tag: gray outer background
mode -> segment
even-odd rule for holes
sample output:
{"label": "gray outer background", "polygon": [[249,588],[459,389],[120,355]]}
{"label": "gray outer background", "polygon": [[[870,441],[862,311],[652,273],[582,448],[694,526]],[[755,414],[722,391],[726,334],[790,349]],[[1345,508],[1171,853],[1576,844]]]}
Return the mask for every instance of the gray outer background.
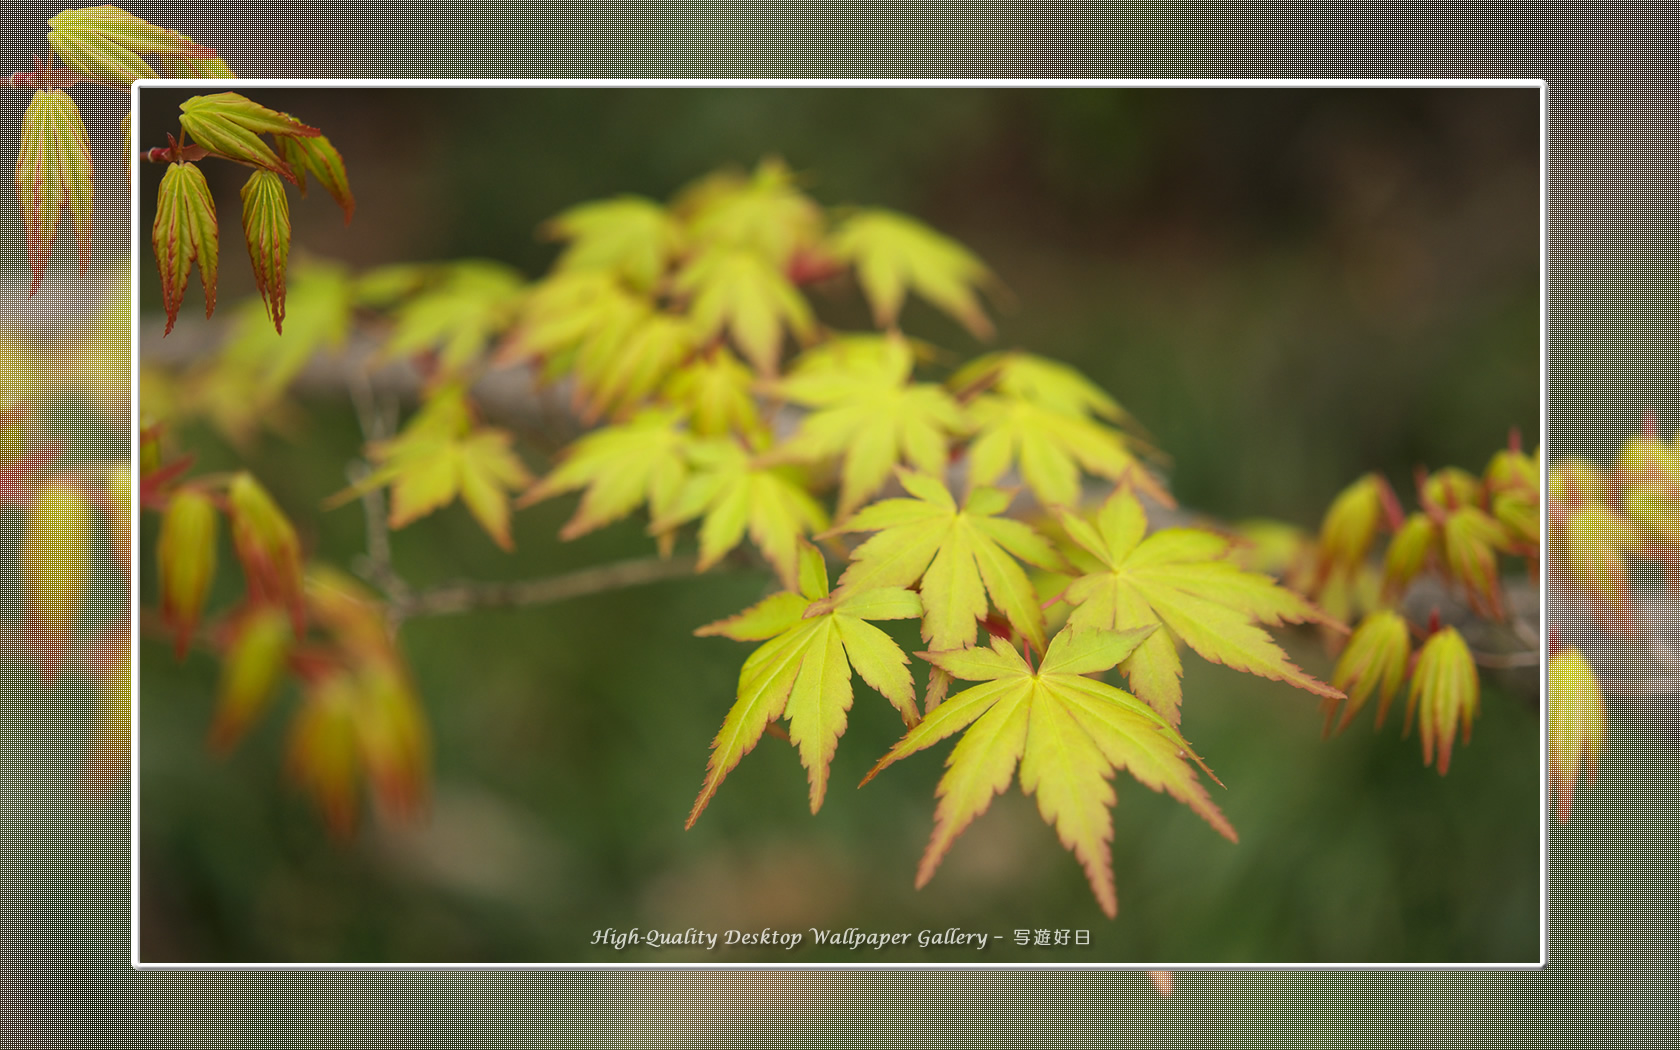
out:
{"label": "gray outer background", "polygon": [[[1181,974],[1174,999],[1160,1003],[1140,975],[700,974],[135,974],[128,969],[128,797],[88,793],[80,769],[94,706],[90,696],[40,695],[6,652],[0,758],[0,1038],[6,1045],[408,1043],[583,1040],[608,1045],[719,1045],[752,1037],[802,1045],[965,1044],[997,1041],[1383,1045],[1432,1043],[1666,1045],[1675,1014],[1677,817],[1670,688],[1611,646],[1598,652],[1614,723],[1604,771],[1567,827],[1551,829],[1552,965],[1544,974]],[[133,5],[134,13],[215,44],[245,76],[740,74],[961,75],[1231,75],[1546,76],[1551,87],[1550,441],[1554,452],[1607,452],[1652,409],[1666,434],[1680,423],[1676,258],[1677,40],[1671,5],[1460,5],[1427,20],[1393,6],[1283,6],[1274,11],[1225,5],[998,5],[961,9],[619,5],[595,10],[487,3],[460,10],[404,4]],[[118,99],[85,108],[102,177],[95,264],[127,255],[127,222],[110,129],[124,108]],[[30,305],[12,282],[0,289],[0,331],[87,322],[74,282],[54,277]],[[44,49],[45,20],[63,4],[9,3],[2,38],[8,64]],[[12,157],[25,95],[6,91],[0,101],[0,153]],[[12,272],[23,264],[14,221],[0,244]],[[941,23],[960,13],[961,35]]]}

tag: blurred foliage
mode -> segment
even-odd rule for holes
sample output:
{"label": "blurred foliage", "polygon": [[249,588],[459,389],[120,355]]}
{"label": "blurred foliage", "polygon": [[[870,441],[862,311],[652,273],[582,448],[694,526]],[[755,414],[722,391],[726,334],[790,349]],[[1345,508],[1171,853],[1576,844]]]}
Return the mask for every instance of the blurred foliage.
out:
{"label": "blurred foliage", "polygon": [[[582,949],[596,928],[971,928],[1003,936],[985,961],[1529,961],[1539,956],[1539,726],[1532,697],[1486,689],[1476,740],[1443,782],[1391,739],[1357,733],[1323,744],[1313,703],[1285,688],[1192,661],[1187,686],[1205,697],[1184,728],[1230,789],[1215,794],[1243,841],[1233,849],[1167,798],[1129,790],[1115,813],[1116,922],[1094,913],[1079,868],[1014,790],[954,847],[934,888],[911,889],[938,763],[914,763],[858,792],[849,789],[902,728],[886,705],[859,705],[821,817],[808,814],[793,749],[767,740],[692,832],[681,825],[743,654],[689,633],[767,593],[764,576],[714,574],[566,605],[409,622],[402,637],[433,733],[437,777],[428,820],[413,827],[374,825],[348,846],[335,844],[296,797],[273,790],[280,730],[264,725],[227,761],[203,747],[216,669],[200,654],[177,667],[162,643],[142,647],[141,902],[147,960],[675,961],[686,956]],[[917,215],[975,249],[1008,291],[995,347],[1021,346],[1072,363],[1124,403],[1169,458],[1174,491],[1184,505],[1225,518],[1265,515],[1311,527],[1337,491],[1368,470],[1406,478],[1416,463],[1480,462],[1513,425],[1539,433],[1538,135],[1531,92],[1270,90],[605,90],[286,92],[277,104],[307,123],[327,121],[363,191],[353,231],[324,196],[294,209],[295,243],[358,266],[469,255],[504,259],[534,277],[553,254],[531,234],[560,207],[627,192],[662,198],[698,172],[778,154],[827,201],[877,204]],[[567,499],[514,516],[515,559],[490,547],[464,509],[451,506],[397,538],[397,567],[414,582],[534,576],[647,552],[638,526],[619,525],[563,546],[551,539],[572,510]],[[347,408],[306,404],[306,423],[237,455],[206,432],[192,436],[203,471],[250,466],[305,530],[306,551],[344,565],[362,548],[359,517],[315,513],[361,442]],[[1090,955],[1013,948],[1015,928],[1091,928]],[[984,345],[915,299],[905,324],[970,357]],[[1302,636],[1290,646],[1318,678],[1331,670]],[[179,97],[148,89],[142,114],[172,112]],[[914,950],[898,961],[969,961],[971,953]],[[627,658],[631,638],[655,640],[659,659]],[[825,305],[867,323],[862,299]],[[211,179],[217,199],[232,200],[236,181]],[[915,647],[914,629],[888,628],[900,645]]]}

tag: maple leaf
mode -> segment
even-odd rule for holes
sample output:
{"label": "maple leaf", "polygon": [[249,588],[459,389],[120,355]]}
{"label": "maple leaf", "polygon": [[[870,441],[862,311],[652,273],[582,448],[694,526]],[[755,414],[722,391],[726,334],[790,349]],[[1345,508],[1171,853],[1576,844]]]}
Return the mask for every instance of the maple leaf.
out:
{"label": "maple leaf", "polygon": [[259,137],[264,133],[279,136],[312,137],[322,135],[320,130],[233,92],[191,97],[181,104],[180,126],[199,146],[225,159],[271,171],[290,182],[301,186],[301,179],[283,159]]}
{"label": "maple leaf", "polygon": [[807,352],[779,389],[789,400],[816,410],[804,418],[788,445],[789,455],[817,459],[844,453],[838,513],[848,514],[882,487],[895,464],[902,462],[930,475],[942,472],[946,463],[949,435],[962,429],[965,421],[957,403],[937,384],[909,384],[913,363],[910,348],[901,337],[863,335],[844,337]]}
{"label": "maple leaf", "polygon": [[860,282],[879,327],[895,327],[907,292],[912,290],[954,318],[978,338],[989,339],[993,330],[974,289],[991,276],[979,259],[957,242],[904,215],[884,210],[868,210],[855,213],[837,229],[830,246],[838,260],[855,264]]}
{"label": "maple leaf", "polygon": [[1069,415],[1036,401],[1015,395],[981,394],[968,407],[977,431],[968,451],[971,481],[975,484],[993,484],[1016,464],[1022,478],[1044,507],[1078,505],[1080,469],[1112,481],[1131,475],[1134,484],[1165,505],[1174,506],[1171,496],[1137,460],[1120,431],[1081,415]]}
{"label": "maple leaf", "polygon": [[171,331],[182,303],[192,264],[198,262],[206,303],[206,318],[213,313],[216,295],[218,258],[218,226],[214,203],[203,174],[193,163],[170,163],[162,179],[152,234],[154,253],[158,265],[167,317],[165,335]]}
{"label": "maple leaf", "polygon": [[386,360],[403,359],[435,348],[445,373],[457,372],[477,359],[494,336],[507,326],[525,289],[522,277],[509,266],[485,260],[470,260],[452,263],[442,271],[441,279],[394,309],[394,327],[380,352]]}
{"label": "maple leaf", "polygon": [[758,253],[738,248],[714,248],[699,255],[677,274],[675,290],[691,298],[689,311],[700,339],[710,339],[727,330],[736,347],[763,375],[776,372],[784,327],[802,341],[812,338],[815,322],[808,304],[784,274]]}
{"label": "maple leaf", "polygon": [[568,271],[607,271],[622,278],[641,291],[652,290],[664,273],[667,262],[682,248],[681,230],[661,205],[641,197],[629,195],[575,206],[547,220],[539,229],[540,236],[571,242],[560,264]]}
{"label": "maple leaf", "polygon": [[1418,716],[1420,739],[1425,765],[1435,763],[1441,776],[1448,772],[1455,735],[1462,727],[1465,743],[1469,742],[1472,724],[1479,708],[1479,679],[1471,652],[1462,636],[1455,628],[1446,627],[1431,635],[1418,650],[1409,692],[1404,731],[1409,734],[1414,713]]}
{"label": "maple leaf", "polygon": [[1599,685],[1589,662],[1579,650],[1569,646],[1551,657],[1548,667],[1548,764],[1559,823],[1568,822],[1576,781],[1584,766],[1590,779],[1595,776],[1601,751],[1606,740],[1606,707]]}
{"label": "maple leaf", "polygon": [[33,296],[44,278],[61,215],[68,208],[76,233],[80,252],[80,272],[85,275],[91,258],[93,205],[92,161],[89,141],[78,107],[66,92],[54,90],[36,91],[24,115],[14,182],[24,221],[28,257],[33,276],[29,294]]}
{"label": "maple leaf", "polygon": [[[1381,688],[1375,723],[1380,728],[1385,718],[1390,702],[1406,672],[1411,650],[1407,623],[1395,610],[1383,609],[1368,615],[1348,640],[1332,673],[1332,686],[1348,691],[1345,709],[1334,731],[1340,733],[1361,709],[1372,692]],[[1324,735],[1328,736],[1342,701],[1327,697],[1322,704],[1325,715]]]}
{"label": "maple leaf", "polygon": [[501,429],[475,426],[464,390],[452,385],[433,397],[396,438],[369,445],[369,455],[380,466],[366,478],[330,501],[333,506],[352,496],[387,484],[391,486],[390,526],[398,529],[460,498],[492,539],[505,550],[512,550],[507,490],[529,484],[531,477],[511,448],[512,435]]}
{"label": "maple leaf", "polygon": [[617,356],[628,334],[653,310],[650,300],[626,287],[613,273],[597,270],[576,270],[556,269],[530,290],[519,310],[519,318],[501,344],[497,358],[504,364],[541,359],[546,378],[557,378],[575,369],[584,385],[591,383]]}
{"label": "maple leaf", "polygon": [[560,532],[561,539],[571,540],[624,517],[646,502],[655,521],[670,515],[688,473],[687,448],[692,438],[682,423],[681,414],[667,408],[646,409],[627,422],[604,427],[582,436],[567,449],[561,463],[520,498],[523,507],[568,491],[587,490],[572,518]]}
{"label": "maple leaf", "polygon": [[839,582],[844,590],[918,586],[925,609],[922,638],[937,649],[956,649],[975,643],[978,622],[988,616],[987,596],[1013,627],[1041,653],[1046,645],[1043,615],[1032,584],[1016,559],[1050,570],[1064,566],[1052,545],[1023,522],[998,516],[1009,506],[1013,493],[986,487],[974,487],[960,509],[946,486],[934,477],[901,469],[897,476],[911,498],[891,498],[867,505],[835,528],[834,532],[877,532],[852,552],[852,563]]}
{"label": "maple leaf", "polygon": [[662,533],[704,514],[699,531],[699,571],[705,571],[738,546],[744,536],[749,536],[789,590],[797,588],[799,538],[804,534],[825,528],[829,522],[823,508],[810,496],[797,471],[781,463],[777,455],[752,453],[735,438],[697,439],[687,447],[690,472],[669,514],[655,519],[650,529]]}
{"label": "maple leaf", "polygon": [[1134,692],[1176,725],[1180,717],[1182,665],[1172,638],[1177,635],[1206,660],[1294,685],[1326,698],[1341,699],[1343,694],[1298,669],[1259,625],[1312,621],[1337,626],[1310,603],[1265,576],[1247,571],[1227,559],[1232,540],[1200,529],[1167,528],[1145,537],[1147,523],[1144,508],[1129,488],[1121,485],[1098,510],[1094,524],[1067,510],[1059,516],[1070,538],[1098,562],[1101,568],[1070,583],[1063,596],[1072,608],[1069,628],[1127,629],[1163,625],[1167,628],[1145,638],[1123,667]]}
{"label": "maple leaf", "polygon": [[987,389],[1032,402],[1061,415],[1082,417],[1094,415],[1117,423],[1128,422],[1130,417],[1109,394],[1076,369],[1063,362],[1018,350],[986,353],[958,369],[948,380],[948,385],[955,391],[977,391]]}
{"label": "maple leaf", "polygon": [[922,613],[918,596],[903,588],[882,588],[831,595],[823,556],[812,544],[799,541],[798,588],[776,593],[736,616],[696,629],[696,636],[720,635],[740,641],[766,641],[747,658],[740,675],[736,699],[713,743],[706,778],[686,824],[691,828],[726,776],[757,743],[772,720],[786,716],[790,736],[809,775],[811,812],[817,813],[825,796],[830,764],[853,701],[851,679],[853,670],[897,708],[908,726],[918,720],[908,659],[888,635],[864,621],[914,618]]}
{"label": "maple leaf", "polygon": [[662,399],[687,413],[695,434],[706,437],[735,433],[751,441],[769,440],[769,431],[760,414],[754,395],[756,376],[731,353],[715,351],[703,355],[672,373],[661,390]]}
{"label": "maple leaf", "polygon": [[1232,842],[1237,837],[1184,759],[1194,754],[1178,731],[1157,711],[1125,692],[1090,677],[1120,663],[1158,629],[1151,627],[1122,631],[1064,629],[1055,636],[1036,671],[1008,642],[994,637],[991,647],[918,653],[955,678],[984,683],[955,694],[916,725],[876,764],[864,783],[895,762],[966,729],[947,761],[948,770],[939,783],[935,828],[919,868],[915,885],[925,887],[956,837],[1010,784],[1019,761],[1021,790],[1036,797],[1040,813],[1080,861],[1101,907],[1112,918],[1118,911],[1110,859],[1111,821],[1108,811],[1116,799],[1109,781],[1116,769],[1126,768],[1143,784],[1182,800]]}
{"label": "maple leaf", "polygon": [[1497,620],[1505,619],[1500,595],[1496,551],[1510,551],[1504,528],[1497,520],[1476,507],[1464,506],[1447,514],[1440,530],[1441,544],[1450,577],[1464,585],[1472,610]]}
{"label": "maple leaf", "polygon": [[322,135],[311,136],[277,135],[276,142],[279,154],[298,176],[300,195],[307,196],[307,182],[302,175],[307,174],[321,184],[342,209],[346,224],[350,222],[356,206],[342,157],[326,136]]}
{"label": "maple leaf", "polygon": [[750,177],[728,174],[710,177],[680,194],[675,210],[687,216],[689,236],[701,245],[742,249],[762,259],[774,270],[782,270],[799,251],[808,249],[820,239],[824,214],[816,204],[796,189],[794,176],[780,159],[768,158],[761,162]]}
{"label": "maple leaf", "polygon": [[282,332],[286,298],[286,274],[292,233],[287,197],[278,177],[265,169],[254,172],[241,190],[242,220],[259,295],[272,320],[276,333]]}
{"label": "maple leaf", "polygon": [[134,80],[156,76],[140,54],[160,54],[168,72],[172,59],[195,71],[201,65],[213,71],[220,61],[213,50],[194,43],[184,35],[153,25],[111,4],[63,11],[47,20],[49,46],[66,66],[89,80],[126,89]]}

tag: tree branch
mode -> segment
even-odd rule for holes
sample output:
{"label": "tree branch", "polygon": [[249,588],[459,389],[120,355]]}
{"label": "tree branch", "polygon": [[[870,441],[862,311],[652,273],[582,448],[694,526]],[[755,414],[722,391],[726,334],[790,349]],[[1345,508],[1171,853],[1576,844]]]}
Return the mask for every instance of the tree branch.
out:
{"label": "tree branch", "polygon": [[395,620],[424,616],[449,615],[485,609],[518,607],[558,602],[603,592],[694,575],[697,559],[693,554],[669,558],[654,557],[622,561],[538,579],[506,582],[467,582],[410,594],[400,599],[392,598],[391,613]]}

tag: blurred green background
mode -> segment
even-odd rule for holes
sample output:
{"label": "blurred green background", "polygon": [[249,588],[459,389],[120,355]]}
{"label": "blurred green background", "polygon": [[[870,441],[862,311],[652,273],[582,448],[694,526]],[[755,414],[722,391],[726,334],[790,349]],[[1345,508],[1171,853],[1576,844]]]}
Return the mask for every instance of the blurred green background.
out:
{"label": "blurred green background", "polygon": [[[587,946],[595,929],[968,929],[1007,935],[985,954],[912,950],[870,958],[903,962],[1526,962],[1539,958],[1539,724],[1533,691],[1489,687],[1474,738],[1444,780],[1422,766],[1415,741],[1371,732],[1368,714],[1342,739],[1321,743],[1314,700],[1272,683],[1187,660],[1185,733],[1227,785],[1214,795],[1243,838],[1232,847],[1174,802],[1120,777],[1114,853],[1121,917],[1104,920],[1076,863],[1015,789],[964,834],[927,890],[912,890],[945,747],[900,764],[861,790],[849,790],[902,729],[885,702],[861,688],[823,812],[812,818],[792,749],[768,738],[731,776],[693,832],[681,829],[748,646],[689,633],[763,595],[767,578],[741,573],[665,583],[566,605],[414,622],[402,634],[434,730],[436,786],[428,820],[410,828],[369,823],[350,845],[336,844],[279,775],[283,719],[274,717],[228,761],[205,751],[215,666],[200,655],[177,667],[160,646],[142,646],[141,927],[146,961],[863,961],[863,953],[610,953]],[[350,228],[319,190],[294,205],[298,247],[360,265],[472,255],[505,259],[535,277],[554,256],[531,232],[549,214],[580,201],[629,191],[662,198],[711,169],[782,156],[823,204],[883,205],[917,215],[977,250],[1007,286],[997,341],[1072,362],[1120,399],[1170,457],[1172,486],[1185,505],[1227,519],[1269,515],[1311,528],[1334,493],[1364,470],[1381,469],[1406,493],[1414,465],[1481,467],[1514,425],[1532,446],[1539,423],[1539,110],[1533,89],[520,89],[252,91],[255,98],[324,128],[345,155],[359,204]],[[361,441],[346,403],[306,402],[307,426],[237,455],[207,431],[185,434],[207,472],[247,459],[301,525],[315,554],[342,565],[362,547],[358,510],[319,511]],[[649,551],[635,523],[562,546],[553,537],[571,507],[561,500],[516,515],[518,556],[501,555],[458,507],[397,534],[397,566],[415,582],[534,576]],[[964,357],[983,349],[933,312],[912,306],[905,326]],[[1017,928],[1090,929],[1089,949],[1016,950]],[[223,310],[251,286],[230,218],[224,219]],[[160,142],[180,94],[145,90],[141,147]],[[225,216],[235,215],[242,171],[207,164]],[[1287,639],[1310,672],[1329,673],[1310,636]],[[858,315],[854,300],[817,303],[833,319]],[[156,306],[156,272],[142,265],[142,304]]]}

